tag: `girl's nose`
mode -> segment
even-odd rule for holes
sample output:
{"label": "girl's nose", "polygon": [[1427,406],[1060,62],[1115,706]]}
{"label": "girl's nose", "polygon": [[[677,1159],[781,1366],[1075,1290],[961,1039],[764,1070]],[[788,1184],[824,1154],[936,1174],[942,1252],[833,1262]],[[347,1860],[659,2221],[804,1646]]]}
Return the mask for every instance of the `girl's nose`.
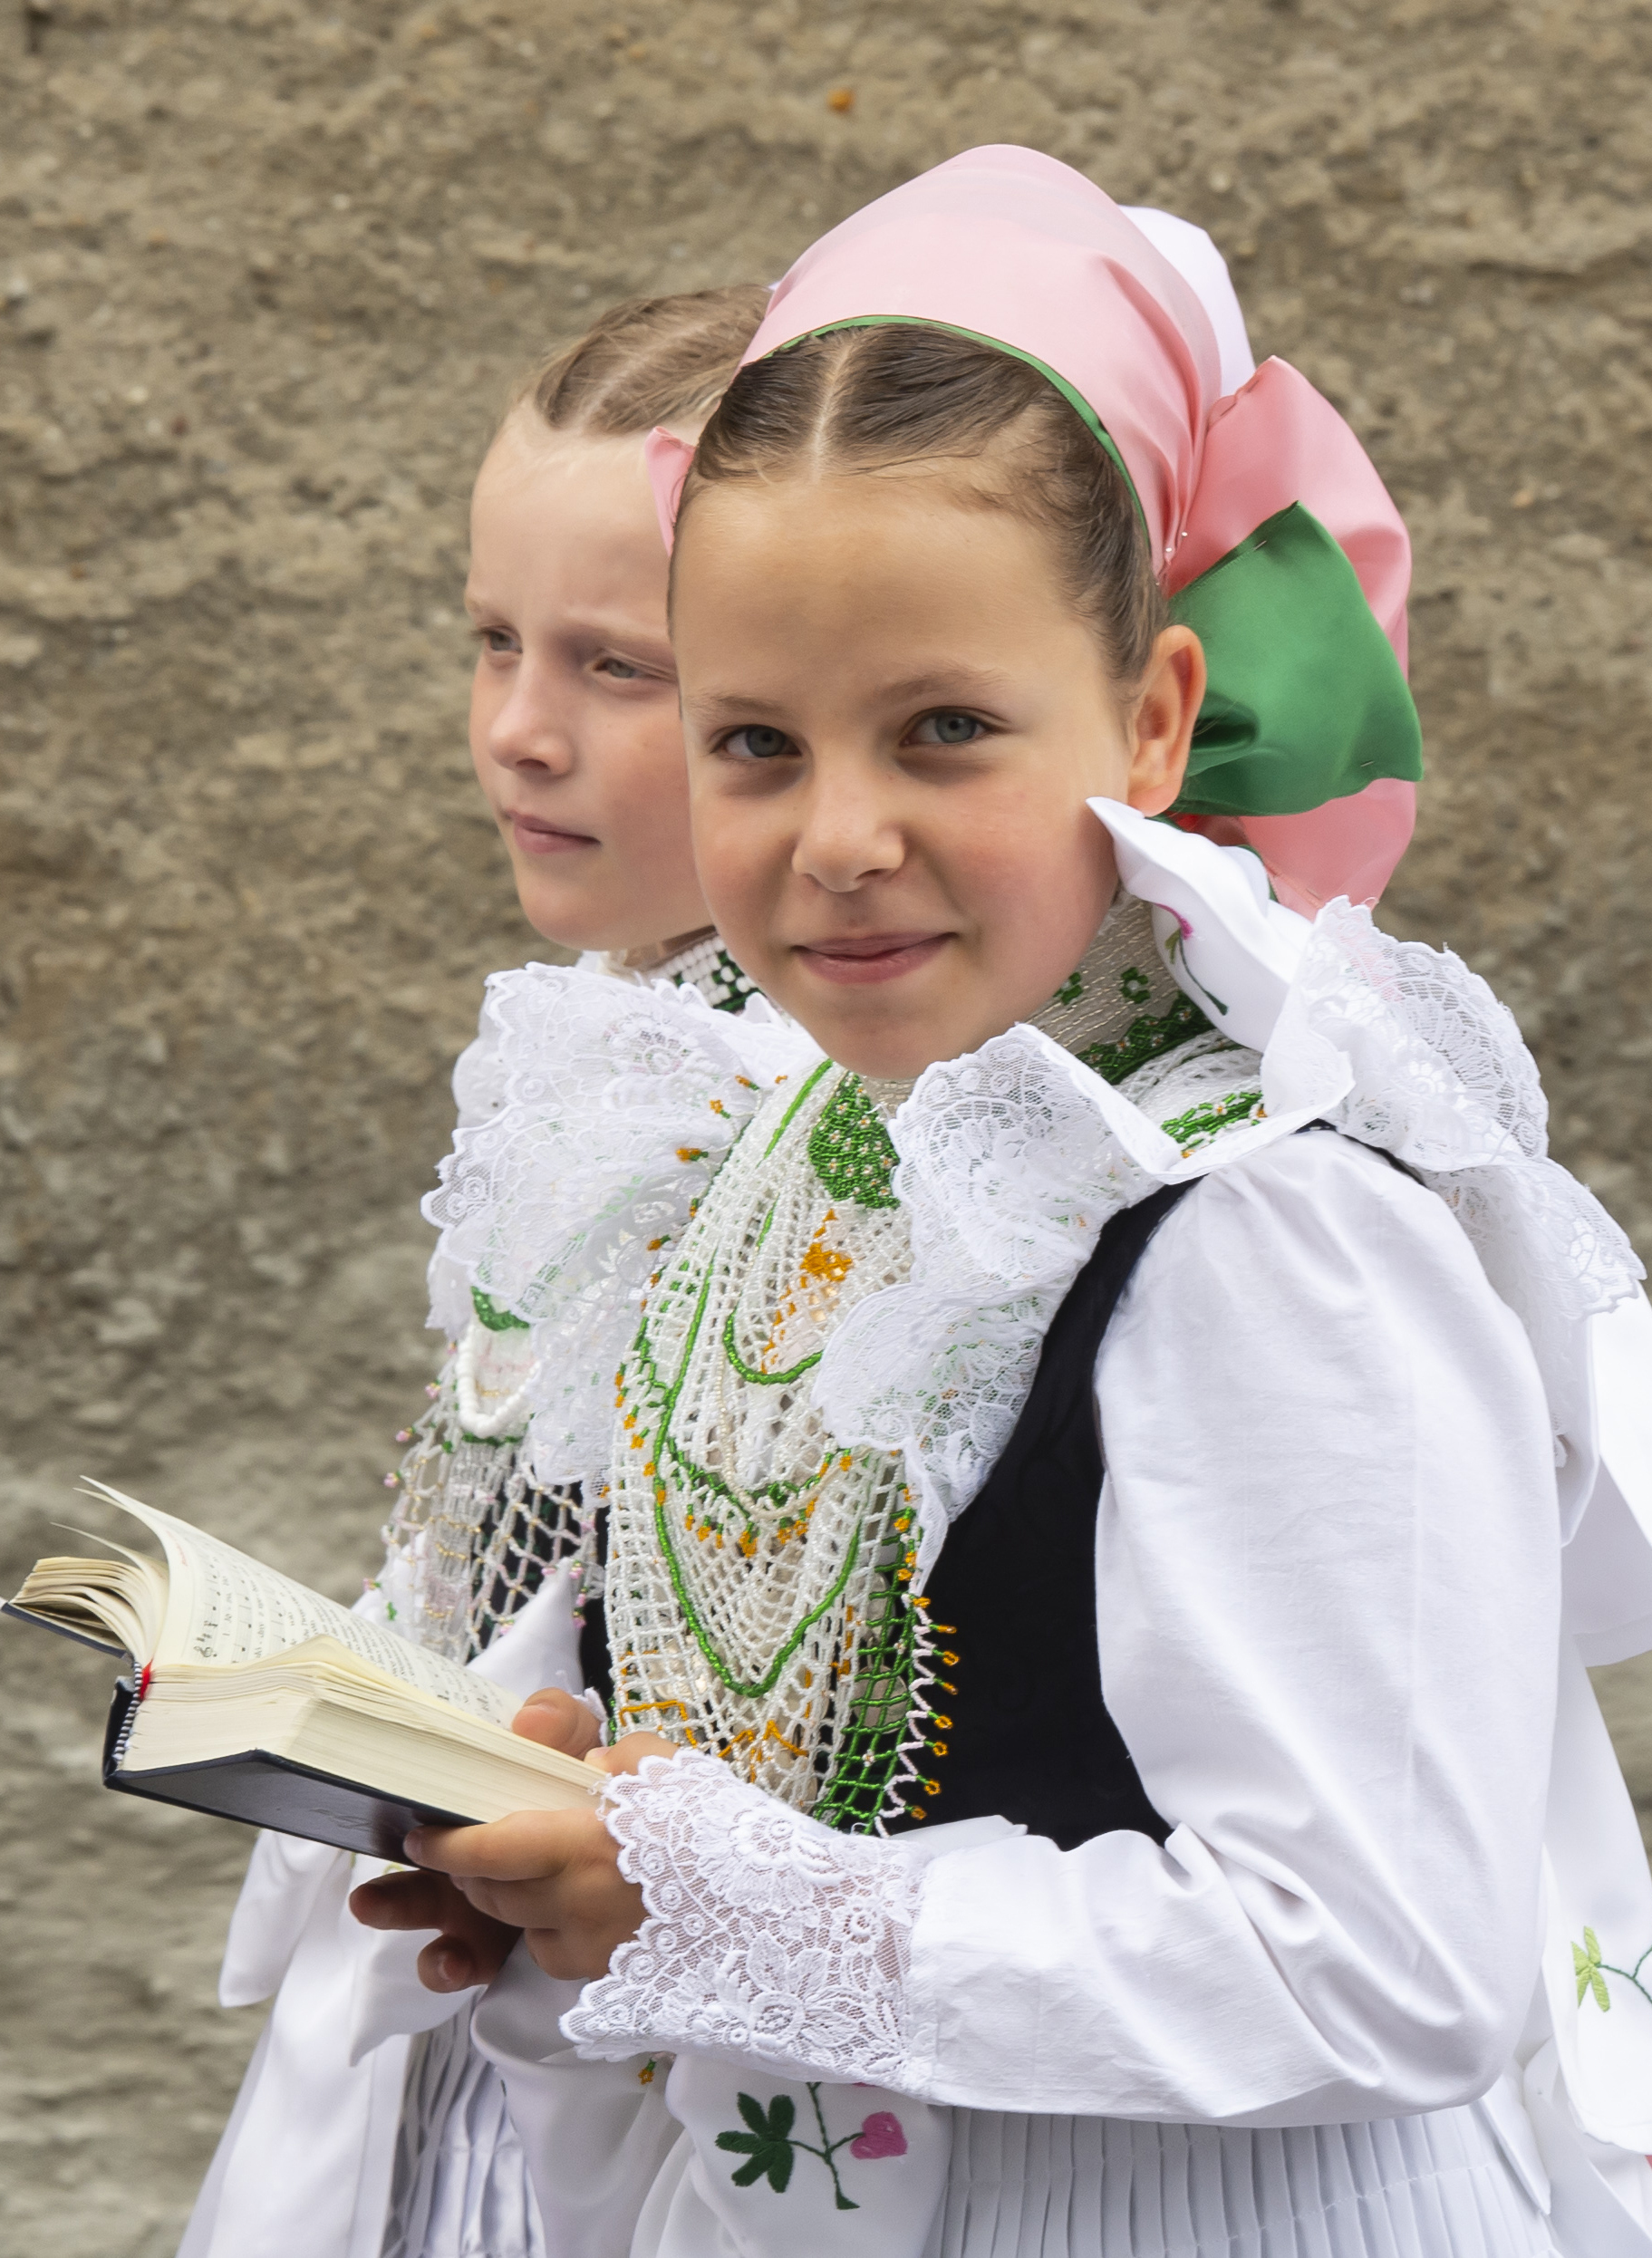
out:
{"label": "girl's nose", "polygon": [[836,777],[825,763],[809,781],[793,860],[794,870],[835,893],[850,893],[874,879],[893,873],[904,861],[905,845],[893,796],[877,775],[860,768]]}
{"label": "girl's nose", "polygon": [[528,662],[517,669],[508,697],[494,715],[488,730],[488,754],[501,767],[514,770],[536,769],[556,777],[569,773],[575,765],[575,747],[567,722],[565,701],[555,695],[555,685]]}

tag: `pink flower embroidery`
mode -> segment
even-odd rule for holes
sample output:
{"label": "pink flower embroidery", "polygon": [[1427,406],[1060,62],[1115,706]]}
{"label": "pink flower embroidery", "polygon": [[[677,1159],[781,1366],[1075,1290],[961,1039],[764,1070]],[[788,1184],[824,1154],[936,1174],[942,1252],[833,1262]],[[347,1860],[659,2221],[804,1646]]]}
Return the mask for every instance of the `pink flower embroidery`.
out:
{"label": "pink flower embroidery", "polygon": [[890,2111],[875,2111],[867,2116],[859,2133],[850,2143],[850,2154],[864,2161],[905,2155],[908,2145],[899,2119]]}

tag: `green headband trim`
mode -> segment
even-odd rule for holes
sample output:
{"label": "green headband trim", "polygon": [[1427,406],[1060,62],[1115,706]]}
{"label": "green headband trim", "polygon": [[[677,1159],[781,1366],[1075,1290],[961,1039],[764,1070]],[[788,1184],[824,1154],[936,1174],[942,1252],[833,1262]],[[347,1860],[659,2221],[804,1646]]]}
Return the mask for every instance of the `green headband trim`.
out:
{"label": "green headband trim", "polygon": [[[1243,816],[1299,814],[1360,792],[1381,777],[1419,782],[1424,773],[1421,727],[1403,671],[1344,551],[1325,526],[1299,502],[1273,516],[1168,601],[1171,620],[1195,632],[1204,651],[1209,683],[1194,730],[1183,789],[1170,814]],[[899,315],[865,315],[832,322],[775,350],[846,329],[883,326],[926,327],[987,345],[1033,368],[1054,387],[1120,470],[1146,534],[1146,515],[1119,449],[1090,403],[1054,369],[1024,349],[958,325]]]}

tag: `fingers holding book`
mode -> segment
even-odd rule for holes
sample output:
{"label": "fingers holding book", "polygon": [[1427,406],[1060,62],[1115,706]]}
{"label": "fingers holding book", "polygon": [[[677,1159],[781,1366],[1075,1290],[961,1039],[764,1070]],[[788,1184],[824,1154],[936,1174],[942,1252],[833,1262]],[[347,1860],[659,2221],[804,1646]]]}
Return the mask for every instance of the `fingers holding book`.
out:
{"label": "fingers holding book", "polygon": [[621,1877],[616,1847],[595,1812],[523,1812],[488,1824],[457,1829],[420,1828],[408,1836],[407,1856],[447,1877],[475,1913],[512,1934],[520,1929],[536,1964],[552,1977],[584,1980],[604,1973],[613,1950],[635,1935],[644,1915],[642,1891]]}
{"label": "fingers holding book", "polygon": [[417,1869],[390,1872],[351,1893],[350,1910],[361,1924],[374,1929],[440,1932],[421,1952],[417,1964],[420,1979],[426,1988],[436,1993],[456,1992],[492,1982],[514,1947],[519,1931],[478,1909],[444,1873]]}
{"label": "fingers holding book", "polygon": [[[432,1877],[440,1876],[501,1934],[523,1933],[531,1956],[546,1973],[563,1980],[587,1980],[604,1974],[616,1947],[634,1937],[644,1915],[642,1892],[620,1873],[617,1847],[596,1811],[521,1811],[489,1824],[451,1829],[420,1828],[407,1838],[406,1855]],[[612,1750],[594,1751],[590,1761],[613,1773],[633,1771],[645,1755],[674,1755],[674,1746],[653,1734],[630,1734]],[[444,1935],[436,1951],[459,1948]],[[420,1961],[420,1980],[430,1982]]]}
{"label": "fingers holding book", "polygon": [[551,1687],[531,1694],[511,1722],[511,1730],[518,1735],[576,1759],[585,1758],[598,1747],[603,1729],[592,1709],[563,1689]]}

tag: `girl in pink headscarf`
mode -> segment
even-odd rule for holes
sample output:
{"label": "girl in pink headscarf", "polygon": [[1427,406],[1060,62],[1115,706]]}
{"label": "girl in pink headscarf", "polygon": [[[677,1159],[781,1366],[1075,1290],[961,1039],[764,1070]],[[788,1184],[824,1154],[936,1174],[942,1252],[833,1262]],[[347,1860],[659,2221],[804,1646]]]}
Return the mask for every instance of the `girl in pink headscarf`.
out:
{"label": "girl in pink headscarf", "polygon": [[[700,881],[733,956],[806,1031],[754,1073],[691,999],[603,994],[578,974],[532,968],[504,1020],[502,1106],[458,1146],[430,1211],[473,1288],[523,1318],[544,1373],[527,1445],[536,1475],[604,1497],[616,1780],[603,1819],[536,1815],[410,1840],[427,1874],[377,1886],[444,1927],[425,1964],[439,1984],[501,1973],[476,2014],[565,2249],[654,2258],[764,2250],[929,2258],[1578,2258],[1652,2248],[1652,1882],[1584,1670],[1652,1636],[1645,1381],[1652,1320],[1628,1242],[1544,1149],[1542,1094],[1512,1018],[1456,960],[1381,934],[1367,912],[1408,835],[1420,740],[1403,672],[1406,538],[1375,472],[1337,413],[1281,362],[1232,382],[1202,296],[1144,230],[1078,175],[1027,150],[980,150],[845,222],[797,264],[696,449],[657,439]],[[681,2135],[637,2182],[635,2129],[660,2089]]]}

